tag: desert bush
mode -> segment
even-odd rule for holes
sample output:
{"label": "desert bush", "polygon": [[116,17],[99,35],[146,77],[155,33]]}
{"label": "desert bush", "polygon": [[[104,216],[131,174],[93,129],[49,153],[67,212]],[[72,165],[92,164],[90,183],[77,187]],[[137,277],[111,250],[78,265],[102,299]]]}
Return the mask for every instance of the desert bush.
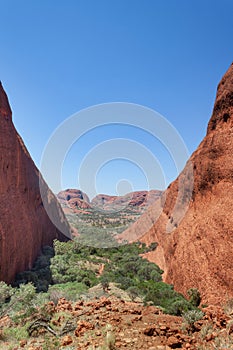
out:
{"label": "desert bush", "polygon": [[104,292],[106,292],[108,290],[109,286],[109,280],[107,276],[101,276],[100,279],[101,284]]}
{"label": "desert bush", "polygon": [[156,242],[152,242],[147,248],[147,250],[148,252],[155,251],[158,245],[158,243]]}
{"label": "desert bush", "polygon": [[223,350],[221,349],[228,350],[232,350],[233,346],[233,340],[231,336],[229,334],[227,337],[219,336],[214,339],[213,349],[216,350]]}
{"label": "desert bush", "polygon": [[184,312],[182,316],[188,327],[192,332],[195,329],[194,324],[197,320],[198,321],[203,318],[204,314],[201,310],[197,310],[198,309],[194,310],[190,310],[186,312]]}
{"label": "desert bush", "polygon": [[155,305],[163,308],[164,312],[170,314],[177,315],[181,315],[181,313],[185,311],[194,309],[191,303],[185,299],[182,295],[174,290],[174,287],[163,282],[158,282],[148,281],[141,284],[140,287],[144,292],[144,305],[151,301]]}
{"label": "desert bush", "polygon": [[171,305],[165,309],[167,313],[175,315],[180,316],[185,312],[190,311],[188,310],[192,309],[192,305],[185,299],[183,298],[179,298],[177,301],[175,298],[175,301],[171,303]]}
{"label": "desert bush", "polygon": [[55,239],[53,243],[54,251],[56,256],[60,255],[69,254],[72,252],[72,248],[73,244],[72,241],[66,242],[62,242],[58,240]]}
{"label": "desert bush", "polygon": [[79,296],[87,291],[88,287],[83,284],[84,283],[72,282],[66,282],[68,283],[64,283],[55,285],[49,287],[48,293],[49,299],[55,303],[57,303],[58,299],[62,297],[66,298],[67,300],[71,300],[75,301]]}
{"label": "desert bush", "polygon": [[[106,248],[83,245],[83,239],[78,239],[65,243],[54,240],[54,257],[52,249],[45,247],[42,253],[45,254],[39,258],[32,271],[27,271],[21,275],[21,281],[27,282],[29,280],[36,285],[37,291],[48,291],[48,297],[56,303],[60,296],[73,300],[79,295],[86,292],[90,286],[91,288],[101,282],[103,287],[111,282],[117,284],[121,289],[129,291],[134,299],[136,294],[141,296],[145,303],[151,302],[155,305],[161,307],[165,312],[178,315],[186,311],[194,309],[193,304],[197,304],[198,296],[197,290],[193,289],[190,295],[190,301],[188,301],[180,294],[174,291],[173,286],[162,282],[162,275],[163,271],[156,265],[141,257],[149,248],[139,242]],[[101,276],[98,275],[98,269],[100,263],[105,265]],[[154,244],[150,247],[154,249],[156,244]]]}
{"label": "desert bush", "polygon": [[141,296],[140,295],[140,291],[137,287],[133,286],[130,287],[126,290],[133,302],[137,297]]}
{"label": "desert bush", "polygon": [[200,304],[201,300],[201,296],[199,290],[195,288],[192,288],[188,290],[187,293],[189,296],[189,300],[192,305],[196,307],[198,307]]}
{"label": "desert bush", "polygon": [[104,342],[104,346],[100,348],[104,350],[114,350],[115,348],[115,344],[116,340],[115,335],[113,331],[113,328],[111,324],[107,324],[104,331],[105,337]]}
{"label": "desert bush", "polygon": [[94,253],[89,247],[85,249],[78,254],[77,253],[79,250],[76,241],[74,251],[70,242],[69,242],[69,249],[64,247],[64,243],[55,241],[55,252],[59,252],[51,260],[51,266],[52,280],[53,284],[59,284],[71,282],[79,282],[89,287],[91,287],[98,284],[98,280],[94,272],[90,269],[82,268],[80,264],[83,260],[85,266],[85,261],[91,260],[90,252]]}
{"label": "desert bush", "polygon": [[152,280],[156,282],[160,282],[162,279],[161,275],[162,271],[160,270],[158,266],[150,263],[144,263],[142,267],[138,270],[138,277],[142,280]]}
{"label": "desert bush", "polygon": [[27,330],[29,323],[27,323],[23,326],[21,325],[13,327],[8,327],[4,329],[4,335],[5,341],[15,340],[19,341],[23,339],[27,339],[29,336]]}
{"label": "desert bush", "polygon": [[114,277],[112,281],[118,283],[120,288],[123,288],[121,289],[126,290],[134,285],[132,278],[126,276],[118,275],[118,277],[117,275],[115,279]]}
{"label": "desert bush", "polygon": [[[1,303],[0,315],[1,317],[7,314],[11,316],[12,318],[16,320],[19,318],[23,318],[29,315],[35,311],[35,306],[33,301],[36,293],[35,287],[31,283],[24,285],[22,285],[18,288],[11,288],[10,286],[8,291],[8,285],[7,287],[1,282],[2,289],[5,293],[8,299]],[[4,299],[4,297],[2,297],[2,302]]]}
{"label": "desert bush", "polygon": [[12,295],[14,291],[12,287],[11,286],[6,284],[5,282],[1,281],[0,282],[0,308],[1,306],[1,305],[5,303]]}
{"label": "desert bush", "polygon": [[228,315],[232,316],[233,314],[233,298],[228,300],[227,301],[223,307],[225,313]]}
{"label": "desert bush", "polygon": [[200,331],[200,335],[202,339],[205,339],[207,335],[212,333],[213,331],[213,325],[210,323],[203,325]]}
{"label": "desert bush", "polygon": [[49,300],[53,302],[56,306],[58,303],[59,299],[63,298],[65,296],[63,291],[59,290],[54,288],[55,289],[50,289],[48,295],[49,293]]}

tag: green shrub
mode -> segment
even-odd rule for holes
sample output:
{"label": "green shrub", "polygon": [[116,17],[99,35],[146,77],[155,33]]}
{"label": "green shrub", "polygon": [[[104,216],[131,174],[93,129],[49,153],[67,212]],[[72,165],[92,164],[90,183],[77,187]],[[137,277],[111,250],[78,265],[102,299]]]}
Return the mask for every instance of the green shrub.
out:
{"label": "green shrub", "polygon": [[152,280],[156,282],[158,282],[162,280],[161,273],[162,272],[156,265],[149,263],[144,263],[142,267],[138,270],[138,277],[142,280]]}
{"label": "green shrub", "polygon": [[13,319],[17,320],[17,319],[26,317],[36,310],[34,302],[34,300],[36,292],[35,288],[30,282],[29,284],[23,285],[23,284],[18,288],[16,288],[12,289],[12,291],[10,299],[7,303],[2,304],[1,311],[1,315],[9,314]]}
{"label": "green shrub", "polygon": [[170,303],[170,306],[166,308],[166,312],[173,315],[181,316],[183,313],[188,311],[192,309],[192,305],[185,299],[182,297],[178,298],[177,300],[176,297],[172,303]]}
{"label": "green shrub", "polygon": [[[106,289],[110,282],[118,284],[119,288],[127,291],[134,300],[138,295],[142,298],[145,304],[151,302],[155,305],[160,307],[167,313],[178,315],[193,309],[199,300],[199,296],[198,291],[194,289],[190,290],[190,301],[188,301],[180,294],[175,291],[173,286],[162,282],[162,275],[163,271],[156,265],[141,257],[142,254],[148,251],[146,245],[139,242],[111,247],[112,248],[93,247],[83,245],[83,238],[72,241],[64,242],[54,241],[54,251],[48,247],[44,248],[41,255],[37,260],[32,271],[26,271],[19,275],[19,281],[27,282],[30,281],[36,286],[36,290],[44,292],[48,291],[48,297],[56,303],[61,296],[73,300],[78,296],[99,283]],[[10,292],[5,285],[1,287],[6,291],[2,293],[2,298],[4,302]],[[101,276],[98,275],[98,269],[103,262],[105,266]],[[153,243],[150,249],[155,249],[157,244]]]}
{"label": "green shrub", "polygon": [[0,282],[0,306],[6,302],[12,295],[14,291],[12,287],[6,284],[5,282],[1,281]]}
{"label": "green shrub", "polygon": [[50,300],[55,302],[55,305],[59,299],[63,297],[67,299],[67,300],[71,300],[75,301],[81,294],[85,293],[88,289],[86,285],[82,283],[74,282],[67,282],[69,283],[65,283],[54,285],[49,287],[48,293],[49,297]]}
{"label": "green shrub", "polygon": [[196,307],[198,307],[200,305],[201,299],[200,293],[197,288],[192,288],[188,290],[187,293],[189,296],[189,300],[192,305]]}
{"label": "green shrub", "polygon": [[195,329],[194,324],[197,320],[198,321],[203,318],[204,314],[201,310],[197,310],[198,309],[194,310],[190,310],[186,312],[184,312],[182,316],[184,320],[187,324],[189,328],[189,329],[193,331]]}
{"label": "green shrub", "polygon": [[144,290],[145,295],[144,299],[144,303],[152,301],[154,305],[162,307],[165,313],[176,315],[181,315],[182,311],[192,310],[193,308],[192,304],[188,301],[179,293],[175,291],[172,285],[169,285],[163,282],[158,282],[148,281],[150,282],[145,282],[142,286]]}
{"label": "green shrub", "polygon": [[29,324],[27,322],[24,326],[10,327],[4,329],[4,336],[7,338],[4,340],[15,340],[19,341],[23,339],[27,339],[29,337],[28,334],[27,329]]}
{"label": "green shrub", "polygon": [[132,286],[130,287],[126,290],[130,297],[133,301],[138,297],[140,296],[140,292],[139,288],[135,287],[136,286]]}

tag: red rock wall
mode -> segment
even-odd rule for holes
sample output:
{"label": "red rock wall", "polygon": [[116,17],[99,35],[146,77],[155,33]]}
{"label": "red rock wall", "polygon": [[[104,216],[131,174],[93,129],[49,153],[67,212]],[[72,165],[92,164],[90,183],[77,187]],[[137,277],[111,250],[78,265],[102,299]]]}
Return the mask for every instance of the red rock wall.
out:
{"label": "red rock wall", "polygon": [[[233,127],[233,63],[218,86],[217,96],[212,116],[209,123],[206,137],[192,156],[183,172],[176,181],[171,184],[164,195],[165,204],[157,221],[151,225],[151,217],[152,209],[145,214],[120,237],[131,241],[137,231],[137,237],[148,244],[155,241],[159,244],[156,251],[148,254],[147,258],[156,263],[164,270],[164,281],[174,284],[175,289],[183,293],[192,287],[198,288],[202,294],[203,302],[212,303],[224,302],[228,298],[233,297],[233,267],[232,262],[233,250]],[[174,213],[174,207],[177,200],[179,181],[186,181],[189,165],[193,166],[194,178],[194,185],[191,202],[183,219],[169,234],[167,228],[171,221],[182,208],[182,204]],[[156,219],[156,208],[154,208],[154,218]]]}
{"label": "red rock wall", "polygon": [[32,267],[34,261],[40,252],[42,246],[47,245],[52,245],[53,239],[67,240],[70,233],[70,229],[59,204],[45,183],[45,191],[50,200],[54,216],[60,223],[60,227],[67,235],[63,235],[54,225],[50,220],[45,210],[41,199],[39,185],[39,172],[31,158],[22,140],[16,131],[12,121],[11,110],[6,95],[0,83],[0,279],[9,282],[13,281],[16,273]]}

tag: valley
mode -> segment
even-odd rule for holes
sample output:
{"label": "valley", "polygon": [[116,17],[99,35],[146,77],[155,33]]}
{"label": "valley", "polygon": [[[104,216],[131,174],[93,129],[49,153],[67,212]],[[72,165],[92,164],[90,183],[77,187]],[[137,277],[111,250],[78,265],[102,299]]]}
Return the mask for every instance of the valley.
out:
{"label": "valley", "polygon": [[68,221],[71,226],[76,229],[78,235],[83,245],[87,245],[97,247],[109,247],[118,245],[116,236],[124,231],[141,216],[146,209],[160,199],[162,192],[160,191],[149,191],[133,192],[121,197],[122,196],[116,196],[98,195],[90,201],[87,195],[80,190],[72,189],[68,189],[57,194],[57,197],[60,203]]}
{"label": "valley", "polygon": [[80,189],[68,189],[54,195],[42,177],[14,126],[10,105],[2,84],[0,84],[0,149],[1,153],[0,186],[0,348],[8,350],[45,350],[49,349],[96,350],[138,349],[153,350],[189,349],[194,350],[224,350],[233,348],[233,283],[232,264],[233,242],[232,194],[233,190],[233,63],[218,85],[216,99],[205,137],[176,180],[171,183],[165,191],[138,191],[121,196],[97,195],[92,201]]}

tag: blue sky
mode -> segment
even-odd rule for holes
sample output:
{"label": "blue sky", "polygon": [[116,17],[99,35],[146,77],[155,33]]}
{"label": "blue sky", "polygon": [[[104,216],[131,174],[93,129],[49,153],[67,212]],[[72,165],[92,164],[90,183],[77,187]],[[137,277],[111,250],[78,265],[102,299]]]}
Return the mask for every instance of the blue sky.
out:
{"label": "blue sky", "polygon": [[[13,111],[14,122],[37,166],[39,166],[44,148],[54,130],[71,115],[83,109],[100,103],[119,102],[127,102],[142,105],[155,110],[165,117],[176,129],[183,139],[190,154],[194,151],[204,136],[215,98],[217,84],[232,61],[233,48],[232,44],[233,32],[232,16],[233,12],[233,0],[189,0],[146,0],[74,0],[62,1],[0,0],[1,31],[0,36],[0,78],[8,94]],[[109,125],[92,131],[84,136],[73,145],[64,162],[62,187],[78,187],[77,176],[79,167],[86,154],[99,143],[110,139],[121,138],[131,139],[142,144],[158,158],[164,173],[164,188],[177,176],[176,167],[168,152],[155,140],[141,131],[124,126],[113,127]],[[97,192],[115,194],[117,185],[124,193],[124,178],[128,181],[125,191],[147,188],[146,176],[138,166],[129,161],[115,159],[103,165],[96,177]],[[162,187],[155,179],[148,187]],[[49,180],[49,185],[56,191],[52,184]]]}

